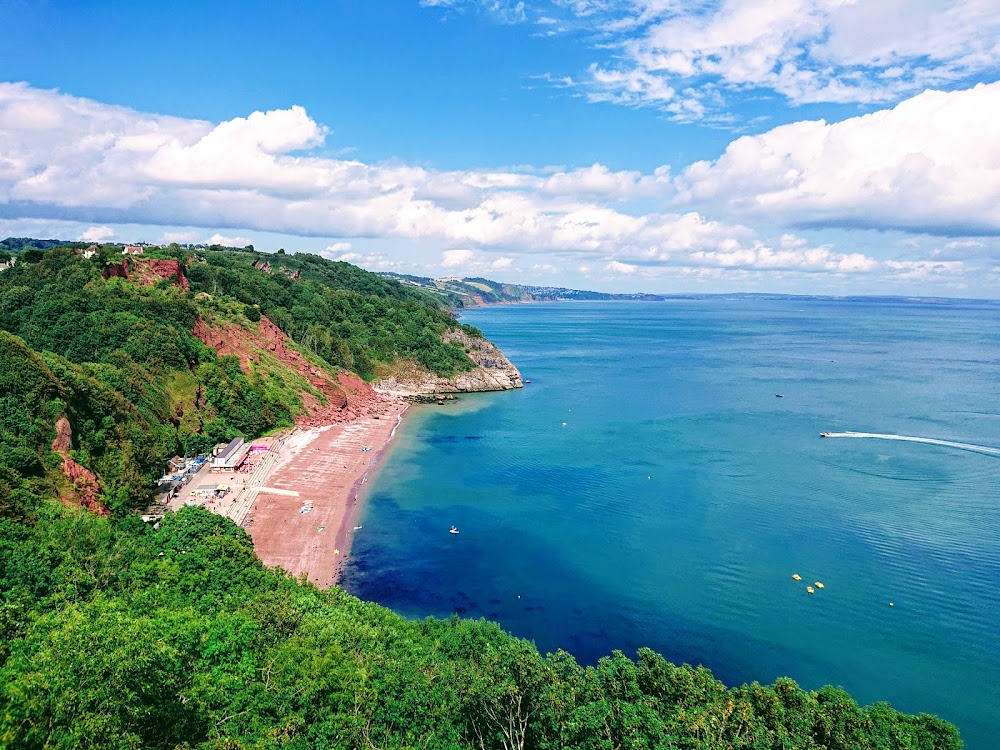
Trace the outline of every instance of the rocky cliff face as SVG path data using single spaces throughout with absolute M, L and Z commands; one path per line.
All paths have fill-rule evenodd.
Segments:
M 522 387 L 523 383 L 520 372 L 495 345 L 484 339 L 472 337 L 460 330 L 445 333 L 444 340 L 461 344 L 475 364 L 475 369 L 457 375 L 451 378 L 443 378 L 425 373 L 415 374 L 411 377 L 395 376 L 381 380 L 375 385 L 376 390 L 395 395 L 408 396 L 508 390 Z
M 52 451 L 63 457 L 61 468 L 69 483 L 69 487 L 63 495 L 64 501 L 77 503 L 85 508 L 101 515 L 111 514 L 102 504 L 100 498 L 100 490 L 97 478 L 93 473 L 72 459 L 69 454 L 72 444 L 72 431 L 71 426 L 67 418 L 63 416 L 56 422 L 56 436 L 51 447 Z
M 303 391 L 301 395 L 306 413 L 297 418 L 296 425 L 306 428 L 341 422 L 348 422 L 360 417 L 378 413 L 382 397 L 356 375 L 345 371 L 331 373 L 318 368 L 289 345 L 287 336 L 266 316 L 262 316 L 254 331 L 234 325 L 224 329 L 211 328 L 198 317 L 192 333 L 204 343 L 214 348 L 221 355 L 232 355 L 239 358 L 241 369 L 248 373 L 252 371 L 252 363 L 259 361 L 263 352 L 268 352 L 281 364 L 302 377 L 323 396 L 325 403 L 309 392 Z
M 102 278 L 106 280 L 113 277 L 124 278 L 143 285 L 152 285 L 162 280 L 166 280 L 186 291 L 189 291 L 189 283 L 184 273 L 184 267 L 178 260 L 142 258 L 125 258 L 122 263 L 106 267 L 102 272 Z

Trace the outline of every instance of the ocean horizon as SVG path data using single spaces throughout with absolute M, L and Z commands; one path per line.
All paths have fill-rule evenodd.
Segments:
M 791 297 L 772 295 L 685 296 L 658 302 L 567 302 L 501 306 L 463 311 L 461 321 L 478 327 L 532 380 L 521 391 L 464 395 L 446 406 L 411 406 L 379 470 L 366 486 L 359 529 L 341 579 L 344 589 L 409 616 L 487 617 L 546 652 L 562 648 L 587 665 L 618 648 L 631 656 L 647 645 L 674 662 L 704 665 L 729 686 L 790 676 L 807 689 L 841 685 L 862 705 L 885 699 L 902 711 L 934 713 L 958 725 L 968 748 L 988 748 L 1000 726 L 994 710 L 1000 698 L 992 667 L 1000 661 L 999 600 L 1000 392 L 997 302 L 953 299 Z

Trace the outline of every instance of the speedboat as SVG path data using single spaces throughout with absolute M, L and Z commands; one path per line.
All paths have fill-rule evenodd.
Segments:
M 819 436 L 825 438 L 830 437 L 830 433 L 828 432 L 821 432 Z
M 783 394 L 782 394 L 778 393 L 780 394 L 775 394 L 775 397 L 779 398 L 783 398 L 784 397 Z
M 452 525 L 448 533 L 454 534 L 458 534 L 460 533 L 456 526 Z

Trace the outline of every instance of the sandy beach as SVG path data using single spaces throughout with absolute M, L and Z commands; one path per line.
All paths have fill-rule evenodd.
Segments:
M 246 517 L 245 525 L 254 542 L 257 554 L 266 565 L 280 567 L 294 575 L 306 574 L 308 580 L 324 588 L 336 583 L 341 565 L 349 549 L 357 512 L 357 495 L 371 468 L 375 465 L 397 429 L 407 404 L 397 400 L 384 400 L 369 414 L 351 421 L 296 431 L 286 438 L 273 468 L 261 479 L 254 503 Z

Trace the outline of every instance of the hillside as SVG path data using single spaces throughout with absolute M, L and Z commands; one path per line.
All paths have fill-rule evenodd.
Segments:
M 96 247 L 89 258 L 70 247 L 43 248 L 19 245 L 17 264 L 0 272 L 0 748 L 196 748 L 206 750 L 301 748 L 790 748 L 952 749 L 962 746 L 955 727 L 933 716 L 907 716 L 882 703 L 862 709 L 840 688 L 805 691 L 788 679 L 727 689 L 705 669 L 673 665 L 646 649 L 634 660 L 617 652 L 586 668 L 563 652 L 546 656 L 491 623 L 458 619 L 412 621 L 333 588 L 325 591 L 261 564 L 244 529 L 197 506 L 169 515 L 154 530 L 133 511 L 145 504 L 165 459 L 176 453 L 193 454 L 233 435 L 251 437 L 301 421 L 349 419 L 363 410 L 371 382 L 406 371 L 452 382 L 484 366 L 473 358 L 495 358 L 477 329 L 460 325 L 425 291 L 310 255 L 273 255 L 216 248 L 145 248 L 141 256 L 123 257 L 119 247 Z
M 483 278 L 444 278 L 438 279 L 385 272 L 382 276 L 399 282 L 407 288 L 425 293 L 451 308 L 456 309 L 492 304 L 530 302 L 578 300 L 633 300 L 656 301 L 667 299 L 668 295 L 638 293 L 628 294 L 615 294 L 555 287 L 509 284 L 502 283 Z
M 369 387 L 361 382 L 405 372 L 417 377 L 447 379 L 477 370 L 469 344 L 453 340 L 458 332 L 474 343 L 482 340 L 479 331 L 459 324 L 424 294 L 346 264 L 307 255 L 279 256 L 219 249 L 146 248 L 142 256 L 123 256 L 119 247 L 100 247 L 84 255 L 67 246 L 43 250 L 20 240 L 17 264 L 0 272 L 0 335 L 5 339 L 0 367 L 10 383 L 0 398 L 5 407 L 0 436 L 4 451 L 17 453 L 21 464 L 44 467 L 51 456 L 56 423 L 66 418 L 65 453 L 94 476 L 105 506 L 117 510 L 145 503 L 167 457 L 194 454 L 236 436 L 252 437 L 305 420 L 335 421 L 352 418 L 363 406 Z M 50 482 L 49 490 L 68 497 L 75 492 L 56 472 L 31 469 Z

